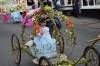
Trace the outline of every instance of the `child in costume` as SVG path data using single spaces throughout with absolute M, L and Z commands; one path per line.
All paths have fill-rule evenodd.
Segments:
M 11 22 L 14 23 L 20 23 L 22 20 L 22 16 L 21 16 L 19 11 L 13 11 L 10 16 L 11 18 Z
M 32 40 L 26 43 L 27 47 L 28 45 L 34 57 L 35 55 L 38 59 L 39 58 L 43 56 L 48 57 L 46 58 L 51 58 L 57 56 L 56 47 L 56 40 L 51 38 L 51 36 L 49 32 L 49 28 L 47 27 L 46 26 L 45 18 L 42 18 L 39 23 L 40 27 L 39 26 L 39 31 L 37 33 L 35 38 L 34 36 L 34 40 Z M 32 46 L 35 44 L 35 47 Z
M 3 14 L 2 13 L 2 18 L 4 23 L 8 23 L 10 18 L 8 17 L 10 17 L 6 10 L 5 10 Z

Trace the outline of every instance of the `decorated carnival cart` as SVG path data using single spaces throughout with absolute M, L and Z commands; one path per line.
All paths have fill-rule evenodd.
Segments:
M 68 37 L 71 44 L 75 43 L 75 37 L 74 33 L 75 34 L 73 30 L 73 25 L 71 19 L 62 14 L 62 12 L 56 11 L 51 8 L 52 7 L 46 6 L 44 6 L 41 2 L 41 7 L 33 10 L 27 14 L 26 19 L 33 18 L 33 27 L 31 33 L 30 31 L 31 38 L 30 36 L 30 41 L 26 41 L 24 36 L 26 27 L 27 27 L 26 22 L 22 25 L 22 31 L 20 36 L 21 38 L 21 43 L 18 37 L 16 36 L 18 35 L 12 34 L 11 38 L 11 42 L 12 52 L 14 57 L 15 63 L 19 65 L 21 61 L 21 51 L 23 51 L 28 54 L 28 55 L 34 59 L 36 60 L 32 62 L 39 64 L 39 66 L 77 66 L 77 64 L 84 64 L 85 66 L 89 66 L 89 63 L 90 65 L 93 60 L 95 62 L 93 62 L 96 66 L 100 66 L 100 55 L 97 50 L 93 47 L 96 44 L 94 43 L 90 46 L 85 48 L 84 52 L 83 53 L 79 59 L 75 61 L 73 61 L 69 60 L 65 54 L 64 53 L 64 48 L 65 44 L 62 32 L 61 33 L 62 23 L 65 22 L 66 22 L 67 28 L 66 28 L 68 33 Z M 39 26 L 39 22 L 40 22 L 42 17 L 40 16 L 42 15 L 46 15 L 45 19 L 46 25 L 50 30 L 50 32 L 49 30 L 52 39 L 53 37 L 56 41 L 54 43 L 51 41 L 49 41 L 50 42 L 52 43 L 46 44 L 46 42 L 41 41 L 45 44 L 40 45 L 40 44 L 38 45 L 33 42 L 34 38 L 35 38 L 37 33 L 38 33 Z M 100 38 L 96 38 L 95 40 L 91 40 L 95 42 L 96 41 L 100 39 Z M 91 53 L 93 53 L 97 56 L 92 55 Z M 30 44 L 30 46 L 28 46 L 26 45 Z M 47 43 L 48 43 L 48 40 L 47 38 Z M 42 42 L 40 41 L 42 40 L 38 41 L 38 42 Z

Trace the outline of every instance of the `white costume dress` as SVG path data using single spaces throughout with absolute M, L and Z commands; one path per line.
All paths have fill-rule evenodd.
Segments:
M 37 45 L 33 48 L 31 44 L 32 44 L 32 41 L 30 41 L 31 45 L 30 43 L 30 49 L 34 57 L 35 55 L 36 57 L 39 58 L 42 56 L 46 56 L 44 57 L 51 58 L 57 56 L 56 47 L 56 40 L 51 38 L 51 36 L 49 32 L 49 28 L 47 27 L 41 27 L 40 30 L 40 32 L 34 39 L 34 43 Z M 40 33 L 41 33 L 44 33 L 41 35 Z

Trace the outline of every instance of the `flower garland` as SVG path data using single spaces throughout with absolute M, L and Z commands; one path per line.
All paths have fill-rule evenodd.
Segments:
M 18 10 L 22 10 L 22 11 L 26 9 L 26 0 L 19 0 L 21 1 L 13 6 L 7 7 L 9 6 L 5 7 L 0 7 L 0 11 L 2 9 L 1 13 L 2 12 L 10 12 Z M 5 3 L 5 1 L 4 0 L 0 0 L 0 3 Z

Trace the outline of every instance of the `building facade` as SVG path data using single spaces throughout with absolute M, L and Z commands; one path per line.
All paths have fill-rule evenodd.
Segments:
M 100 9 L 100 0 L 79 0 L 80 8 L 81 9 Z M 72 10 L 73 3 L 71 2 L 74 0 L 57 0 L 60 1 L 60 5 L 65 7 L 62 8 L 62 10 Z
M 79 0 L 78 5 L 79 3 L 80 14 L 84 16 L 86 16 L 99 17 L 100 19 L 99 13 L 100 15 L 100 0 Z M 62 10 L 63 10 L 66 11 L 64 10 L 69 11 L 69 10 L 72 11 L 73 9 L 73 0 L 57 0 L 61 3 L 58 5 L 62 6 L 61 9 Z

